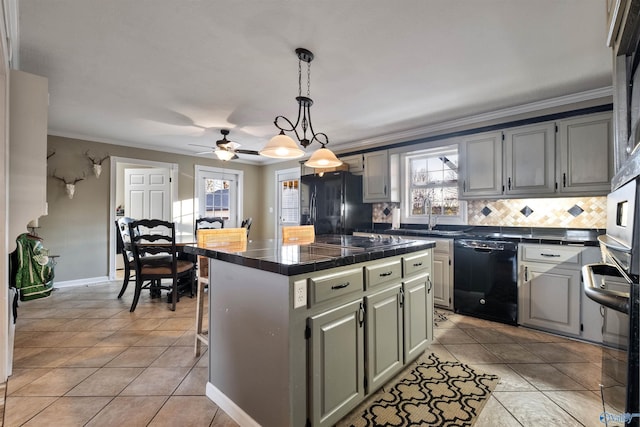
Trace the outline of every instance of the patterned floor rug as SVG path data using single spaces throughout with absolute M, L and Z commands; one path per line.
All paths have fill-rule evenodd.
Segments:
M 437 327 L 442 323 L 448 320 L 448 318 L 445 312 L 436 309 L 434 312 L 434 327 Z
M 356 410 L 337 426 L 369 427 L 378 426 L 470 426 L 474 423 L 492 391 L 498 383 L 498 376 L 479 372 L 460 362 L 443 361 L 433 354 L 428 354 L 406 375 L 377 399 L 369 403 L 365 409 Z

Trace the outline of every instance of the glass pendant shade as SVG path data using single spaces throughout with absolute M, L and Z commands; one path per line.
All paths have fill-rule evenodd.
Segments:
M 266 157 L 277 158 L 298 158 L 304 156 L 304 151 L 300 148 L 298 146 L 293 139 L 281 132 L 281 133 L 272 138 L 263 149 L 259 151 L 259 154 Z
M 214 153 L 220 160 L 225 161 L 231 160 L 235 154 L 231 151 L 217 149 L 219 150 L 214 151 Z
M 305 166 L 316 168 L 324 168 L 335 167 L 340 166 L 343 162 L 337 158 L 333 152 L 328 149 L 323 147 L 315 151 L 311 157 L 305 162 Z

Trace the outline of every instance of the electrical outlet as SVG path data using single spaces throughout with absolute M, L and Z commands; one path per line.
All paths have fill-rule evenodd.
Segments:
M 307 298 L 306 279 L 301 280 L 294 282 L 294 309 L 306 306 L 307 302 Z

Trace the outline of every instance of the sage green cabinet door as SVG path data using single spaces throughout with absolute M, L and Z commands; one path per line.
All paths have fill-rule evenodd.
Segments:
M 400 297 L 401 293 L 401 283 L 391 288 L 366 297 L 367 370 L 368 386 L 367 393 L 377 389 L 397 373 L 403 367 L 403 321 Z
M 505 130 L 505 194 L 510 196 L 521 195 L 536 195 L 551 194 L 555 192 L 555 123 L 545 123 Z
M 503 167 L 502 132 L 491 132 L 463 138 L 460 144 L 460 198 L 474 198 L 490 196 L 498 196 L 502 194 L 502 175 Z
M 309 347 L 310 379 L 311 422 L 314 427 L 332 425 L 342 418 L 362 400 L 365 394 L 364 383 L 364 312 L 362 300 L 358 300 L 309 318 L 309 325 L 311 332 Z
M 528 263 L 522 265 L 524 277 L 520 291 L 519 307 L 521 316 L 520 323 L 529 326 L 537 327 L 565 334 L 580 335 L 580 308 L 581 274 L 580 269 L 562 269 L 552 264 L 534 263 Z
M 430 339 L 429 335 L 428 314 L 427 308 L 428 302 L 428 293 L 432 292 L 429 274 L 423 274 L 408 280 L 403 283 L 403 304 L 404 326 L 404 362 L 406 363 L 420 355 L 426 348 Z
M 613 140 L 612 113 L 606 113 L 597 115 L 564 120 L 558 122 L 559 142 L 559 154 L 558 171 L 559 191 L 566 194 L 587 195 L 604 195 L 611 191 L 610 180 L 613 174 Z

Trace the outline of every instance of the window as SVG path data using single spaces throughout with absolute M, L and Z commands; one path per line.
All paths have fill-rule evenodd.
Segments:
M 234 170 L 222 169 L 196 165 L 195 178 L 195 187 L 194 191 L 197 196 L 194 204 L 195 214 L 195 218 L 202 217 L 220 217 L 224 219 L 225 228 L 239 227 L 242 219 L 242 208 L 243 172 Z
M 465 222 L 465 213 L 464 204 L 458 200 L 458 149 L 455 145 L 407 153 L 404 155 L 403 170 L 405 189 L 404 206 L 402 206 L 404 222 L 427 223 L 431 218 L 431 224 L 459 224 Z

